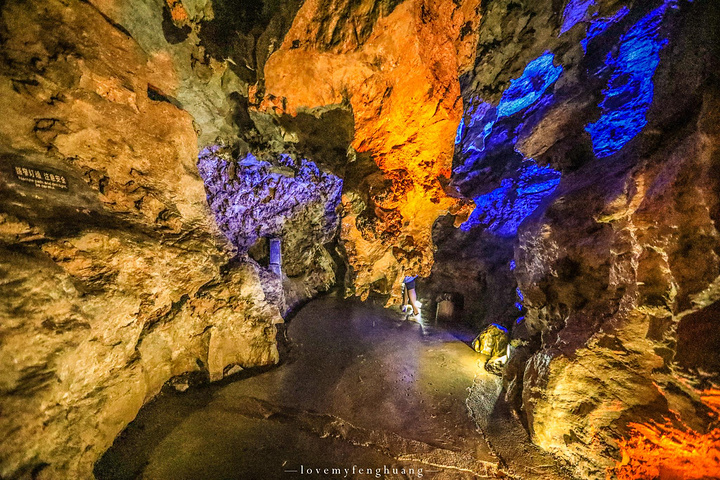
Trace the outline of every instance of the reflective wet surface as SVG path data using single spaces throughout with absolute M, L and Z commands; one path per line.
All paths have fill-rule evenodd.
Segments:
M 487 379 L 491 397 L 497 381 L 477 367 L 477 354 L 469 347 L 473 332 L 449 331 L 406 319 L 397 312 L 357 301 L 327 296 L 307 304 L 287 326 L 292 349 L 282 365 L 252 376 L 180 393 L 165 393 L 142 409 L 136 420 L 123 433 L 96 466 L 96 476 L 101 479 L 242 479 L 343 478 L 504 478 L 501 461 L 488 446 L 467 411 L 466 400 L 473 381 Z

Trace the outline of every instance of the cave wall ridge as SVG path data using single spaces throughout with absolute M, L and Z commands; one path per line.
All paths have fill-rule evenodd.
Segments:
M 201 25 L 209 25 L 223 10 L 209 2 L 99 1 L 1 2 L 0 103 L 4 118 L 0 130 L 0 315 L 1 319 L 0 377 L 0 475 L 4 478 L 92 478 L 93 464 L 142 407 L 167 385 L 182 390 L 198 383 L 220 379 L 242 369 L 278 363 L 276 325 L 284 321 L 272 294 L 282 290 L 282 280 L 268 275 L 267 268 L 242 253 L 221 230 L 207 201 L 206 186 L 196 167 L 201 148 L 220 144 L 247 151 L 258 133 L 247 126 L 248 73 L 214 51 L 210 26 L 200 38 Z M 291 5 L 263 31 L 253 33 L 267 42 L 282 34 L 282 16 L 292 13 Z M 332 266 L 327 262 L 318 282 L 309 281 L 310 295 L 332 283 Z M 306 217 L 295 222 L 298 235 L 311 226 Z M 294 301 L 306 300 L 308 292 L 300 291 Z M 305 275 L 302 263 L 295 275 Z

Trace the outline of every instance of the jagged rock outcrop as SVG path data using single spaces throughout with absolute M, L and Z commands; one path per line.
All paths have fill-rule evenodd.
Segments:
M 237 259 L 237 249 L 223 237 L 207 204 L 205 186 L 196 166 L 199 147 L 221 143 L 244 149 L 257 138 L 257 131 L 248 127 L 246 80 L 231 68 L 232 62 L 206 54 L 213 38 L 199 39 L 200 24 L 212 20 L 211 2 L 4 1 L 0 6 L 0 103 L 4 120 L 0 128 L 0 314 L 1 318 L 0 383 L 0 475 L 4 478 L 92 478 L 92 465 L 135 414 L 172 377 L 190 375 L 214 381 L 239 368 L 277 363 L 276 324 L 283 320 L 270 295 L 266 269 L 248 257 Z M 270 20 L 264 39 L 282 37 L 282 26 Z M 304 219 L 296 219 L 297 235 L 309 227 Z M 300 264 L 295 275 L 305 275 Z
M 710 329 L 707 311 L 717 302 L 718 258 L 718 190 L 717 179 L 718 119 L 716 79 L 718 8 L 710 2 L 658 1 L 648 5 L 571 1 L 559 12 L 547 1 L 515 8 L 496 2 L 484 12 L 475 70 L 462 79 L 467 108 L 459 135 L 453 183 L 475 201 L 477 224 L 465 223 L 471 230 L 483 227 L 502 236 L 517 229 L 516 276 L 527 313 L 512 335 L 528 342 L 506 373 L 508 400 L 517 402 L 534 442 L 565 461 L 579 478 L 652 478 L 652 471 L 689 478 L 714 477 L 720 472 L 699 457 L 694 466 L 690 452 L 706 451 L 711 459 L 718 450 L 716 417 L 707 399 L 720 379 L 715 363 L 697 360 L 714 356 L 712 339 L 696 344 L 707 349 L 695 356 L 686 354 L 688 339 Z M 529 202 L 522 222 L 513 223 L 500 207 L 512 203 L 523 208 L 522 196 L 542 190 L 522 183 L 524 172 L 540 171 L 535 168 L 551 168 L 562 174 L 539 202 Z M 658 440 L 663 433 L 678 440 L 672 445 Z
M 321 170 L 312 162 L 285 154 L 260 160 L 251 154 L 237 160 L 218 146 L 201 151 L 198 168 L 208 190 L 208 202 L 221 230 L 243 254 L 248 253 L 266 264 L 269 260 L 268 238 L 276 238 L 281 241 L 282 265 L 280 282 L 284 287 L 272 296 L 283 313 L 320 292 L 328 290 L 336 282 L 335 273 L 337 268 L 330 252 L 335 247 L 329 246 L 337 237 L 339 222 L 339 209 L 343 182 L 337 177 Z
M 256 1 L 234 0 L 49 0 L 41 2 L 0 2 L 0 223 L 0 338 L 0 476 L 12 478 L 89 478 L 92 464 L 146 401 L 174 377 L 219 379 L 232 370 L 278 362 L 275 326 L 289 309 L 329 287 L 343 274 L 347 290 L 364 298 L 374 291 L 396 301 L 404 274 L 433 275 L 424 285 L 430 292 L 463 294 L 470 322 L 499 321 L 524 341 L 506 373 L 507 396 L 522 415 L 535 443 L 566 461 L 580 478 L 643 475 L 655 468 L 650 460 L 630 458 L 629 448 L 651 435 L 656 424 L 711 440 L 718 430 L 712 412 L 720 379 L 713 322 L 720 295 L 718 164 L 720 94 L 717 90 L 719 7 L 710 0 L 584 1 L 305 0 Z M 283 238 L 284 275 L 268 270 L 265 237 Z
M 535 443 L 567 459 L 584 478 L 602 478 L 618 454 L 618 439 L 630 435 L 628 422 L 662 421 L 666 417 L 703 432 L 708 427 L 712 411 L 701 403 L 702 375 L 688 381 L 674 362 L 683 317 L 711 306 L 718 297 L 717 281 L 720 275 L 717 222 L 718 186 L 713 172 L 717 167 L 718 137 L 717 96 L 707 94 L 696 131 L 691 125 L 656 152 L 640 154 L 638 160 L 629 162 L 626 156 L 569 176 L 558 193 L 562 197 L 522 230 L 518 254 L 518 276 L 528 309 L 526 320 L 529 329 L 542 333 L 543 349 L 532 357 L 525 372 L 524 405 Z M 699 355 L 711 357 L 717 353 L 707 350 Z
M 352 108 L 354 131 L 348 177 L 356 181 L 346 181 L 341 237 L 352 270 L 355 293 L 364 298 L 372 291 L 398 298 L 404 273 L 428 276 L 433 260 L 431 227 L 440 214 L 458 210 L 463 204 L 445 194 L 444 187 L 449 181 L 453 140 L 462 111 L 458 75 L 471 65 L 475 44 L 479 2 L 471 1 L 456 3 L 430 1 L 378 2 L 370 0 L 358 3 L 306 1 L 300 9 L 282 44 L 265 62 L 264 85 L 256 93 L 261 99 L 257 110 L 285 116 L 348 105 Z M 364 174 L 357 176 L 352 171 L 357 161 Z M 376 164 L 375 172 L 363 165 Z
M 173 245 L 147 234 L 99 228 L 86 230 L 76 236 L 54 239 L 7 215 L 2 222 L 2 315 L 12 321 L 3 323 L 2 367 L 2 408 L 5 413 L 0 427 L 5 434 L 0 450 L 4 475 L 10 478 L 32 474 L 44 478 L 88 478 L 94 462 L 145 402 L 154 396 L 168 379 L 187 372 L 199 372 L 219 380 L 232 365 L 249 366 L 272 364 L 278 360 L 273 322 L 282 322 L 277 308 L 262 301 L 263 292 L 256 268 L 249 264 L 233 266 L 210 239 L 187 238 Z

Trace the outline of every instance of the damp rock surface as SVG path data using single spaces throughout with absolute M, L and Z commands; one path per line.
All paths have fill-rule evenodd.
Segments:
M 93 465 L 138 411 L 166 385 L 191 394 L 198 385 L 279 361 L 278 326 L 284 317 L 337 282 L 345 295 L 397 304 L 404 275 L 419 275 L 418 290 L 432 317 L 435 300 L 455 299 L 458 316 L 478 331 L 491 322 L 509 329 L 514 352 L 500 380 L 474 383 L 470 408 L 488 443 L 476 442 L 456 404 L 466 373 L 459 367 L 440 383 L 453 394 L 445 398 L 405 375 L 419 365 L 440 377 L 444 349 L 431 353 L 434 335 L 415 342 L 382 330 L 392 342 L 355 328 L 357 317 L 317 331 L 311 322 L 297 322 L 323 340 L 330 332 L 345 340 L 313 353 L 313 365 L 330 360 L 322 378 L 298 358 L 278 370 L 215 390 L 213 401 L 230 402 L 246 422 L 238 443 L 257 453 L 250 439 L 263 425 L 303 446 L 297 454 L 328 448 L 369 459 L 442 466 L 445 475 L 560 475 L 555 458 L 580 479 L 653 477 L 662 471 L 689 478 L 718 477 L 718 392 L 720 388 L 716 319 L 720 292 L 718 165 L 720 6 L 712 0 L 594 1 L 288 0 L 7 0 L 0 2 L 0 466 L 2 478 L 91 478 Z M 262 378 L 286 381 L 298 397 L 286 402 L 286 390 L 265 385 L 268 396 L 242 390 Z M 283 270 L 268 268 L 268 237 L 278 237 L 283 245 Z M 192 468 L 197 444 L 173 458 L 179 468 Z M 325 395 L 317 398 L 297 385 L 310 378 Z M 403 385 L 386 405 L 378 400 L 390 383 Z M 494 452 L 489 465 L 468 453 L 476 447 Z M 160 433 L 168 459 L 177 438 Z M 214 422 L 224 425 L 233 414 L 215 412 Z M 221 451 L 224 437 L 203 439 Z M 534 459 L 513 469 L 512 458 Z M 373 350 L 368 337 L 388 351 Z M 351 302 L 335 310 L 361 308 Z
M 238 259 L 208 210 L 204 185 L 196 166 L 200 144 L 238 137 L 231 99 L 244 86 L 226 64 L 198 55 L 195 34 L 184 30 L 165 38 L 163 20 L 191 23 L 204 15 L 202 7 L 189 17 L 161 2 L 8 2 L 1 4 L 0 101 L 4 119 L 0 128 L 0 305 L 1 329 L 0 474 L 3 478 L 92 478 L 92 465 L 143 404 L 159 392 L 164 383 L 176 376 L 195 375 L 201 381 L 221 379 L 231 368 L 272 364 L 278 361 L 275 325 L 283 321 L 277 307 L 266 299 L 263 267 L 248 259 Z
M 424 478 L 506 478 L 505 467 L 487 446 L 465 406 L 468 389 L 475 381 L 493 386 L 492 377 L 477 367 L 477 355 L 468 345 L 470 333 L 452 332 L 414 322 L 403 321 L 399 314 L 374 306 L 330 296 L 309 303 L 292 319 L 287 332 L 293 346 L 287 362 L 280 367 L 226 384 L 198 391 L 164 396 L 146 407 L 99 462 L 95 472 L 99 479 L 158 478 L 185 478 L 199 475 L 209 479 L 235 476 L 249 478 L 302 478 L 299 469 L 336 467 L 385 468 L 423 469 Z M 522 478 L 566 478 L 546 467 L 547 476 Z M 384 478 L 421 478 L 417 475 L 380 474 Z M 525 463 L 524 458 L 506 458 L 507 464 L 516 465 Z M 517 445 L 530 445 L 526 437 L 517 439 Z M 496 399 L 491 387 L 487 399 L 492 404 Z M 539 456 L 529 468 L 540 465 Z M 507 422 L 509 417 L 498 417 L 498 422 Z M 363 478 L 357 472 L 347 478 Z

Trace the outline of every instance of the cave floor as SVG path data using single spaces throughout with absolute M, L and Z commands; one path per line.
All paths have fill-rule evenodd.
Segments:
M 473 333 L 443 330 L 404 319 L 398 313 L 357 301 L 327 296 L 305 305 L 287 326 L 292 348 L 283 365 L 254 375 L 180 393 L 165 393 L 145 407 L 98 463 L 95 473 L 98 479 L 237 479 L 348 478 L 424 478 L 445 479 L 519 477 L 514 473 L 534 471 L 528 461 L 546 462 L 547 458 L 533 460 L 531 455 L 502 461 L 490 449 L 470 417 L 465 403 L 470 385 L 487 380 L 489 391 L 497 381 L 477 366 L 477 354 L 468 346 Z M 543 465 L 537 478 L 555 478 Z M 308 469 L 329 469 L 327 474 L 308 473 Z

